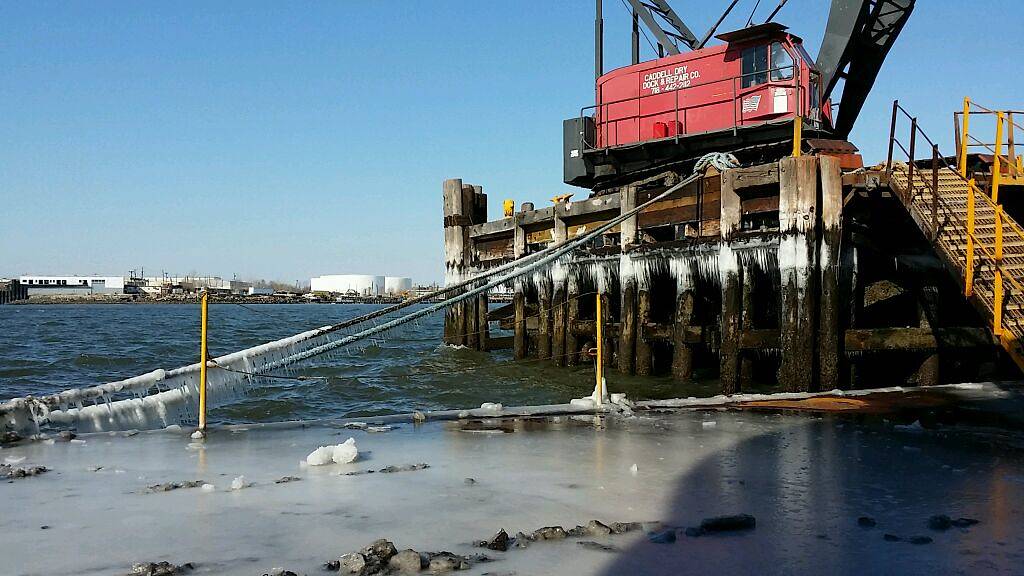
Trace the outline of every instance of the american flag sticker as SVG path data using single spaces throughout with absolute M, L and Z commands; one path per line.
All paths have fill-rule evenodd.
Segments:
M 751 112 L 756 112 L 759 107 L 761 99 L 761 95 L 754 95 L 749 97 L 742 100 L 742 112 L 746 113 Z

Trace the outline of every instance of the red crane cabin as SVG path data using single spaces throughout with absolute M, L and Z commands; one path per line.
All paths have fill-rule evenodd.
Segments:
M 799 38 L 786 32 L 786 26 L 770 23 L 718 35 L 725 44 L 662 58 L 613 70 L 597 79 L 597 104 L 594 108 L 597 148 L 619 147 L 642 142 L 726 130 L 776 121 L 790 121 L 799 114 L 812 125 L 820 128 L 823 117 L 831 127 L 831 111 L 827 102 L 822 106 L 820 76 Z

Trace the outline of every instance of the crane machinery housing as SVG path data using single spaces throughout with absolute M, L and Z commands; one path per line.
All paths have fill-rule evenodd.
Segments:
M 856 148 L 846 140 L 886 56 L 912 12 L 916 0 L 833 0 L 823 40 L 816 60 L 804 48 L 802 39 L 782 24 L 771 22 L 778 7 L 766 22 L 713 36 L 722 44 L 705 46 L 738 0 L 733 0 L 718 22 L 699 40 L 665 0 L 628 0 L 633 14 L 633 64 L 603 73 L 603 0 L 597 0 L 595 43 L 596 104 L 584 107 L 578 116 L 564 121 L 564 182 L 597 190 L 655 171 L 692 162 L 708 151 L 730 151 L 746 162 L 774 161 L 792 151 L 793 123 L 799 121 L 809 150 L 842 157 L 849 168 L 857 167 Z M 656 39 L 660 58 L 640 62 L 639 35 L 641 22 Z M 841 102 L 833 105 L 832 96 L 840 80 L 845 80 Z

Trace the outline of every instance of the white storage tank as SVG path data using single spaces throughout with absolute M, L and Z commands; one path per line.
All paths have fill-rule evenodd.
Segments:
M 348 274 L 350 275 L 322 275 L 311 279 L 311 291 L 316 292 L 326 292 L 340 294 L 352 294 L 362 296 L 375 296 L 383 294 L 384 284 L 384 276 Z
M 385 277 L 384 284 L 384 292 L 387 294 L 400 294 L 410 291 L 412 287 L 412 280 L 408 277 Z

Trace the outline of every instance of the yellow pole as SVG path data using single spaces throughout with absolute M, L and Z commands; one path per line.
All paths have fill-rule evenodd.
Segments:
M 602 296 L 599 291 L 596 300 L 596 336 L 597 344 L 596 367 L 596 375 L 595 400 L 598 405 L 603 404 L 603 335 Z
M 794 118 L 793 137 L 793 150 L 792 157 L 800 157 L 802 153 L 802 116 L 797 116 Z
M 998 194 L 1001 175 L 1001 159 L 1004 116 L 1003 112 L 997 112 L 997 116 L 996 135 L 991 184 L 992 192 L 992 198 L 993 202 L 998 203 Z
M 965 296 L 971 296 L 973 292 L 973 281 L 974 269 L 973 265 L 974 253 L 973 239 L 974 227 L 974 193 L 975 183 L 973 177 L 969 182 L 967 198 L 967 229 L 966 248 L 967 254 L 966 258 L 965 281 Z
M 1019 167 L 1019 158 L 1016 153 L 1015 146 L 1015 136 L 1014 132 L 1015 126 L 1013 112 L 1011 111 L 1006 113 L 1005 124 L 1007 135 L 1007 162 L 1010 173 L 1015 178 L 1020 178 Z
M 962 177 L 966 178 L 967 174 L 967 157 L 968 141 L 969 125 L 970 103 L 970 98 L 965 96 L 963 108 L 963 121 L 960 150 L 958 151 L 959 155 L 959 170 Z
M 202 294 L 201 303 L 201 354 L 199 416 L 199 429 L 202 433 L 206 431 L 207 391 L 207 362 L 208 356 L 207 337 L 208 315 L 208 293 L 205 289 Z

